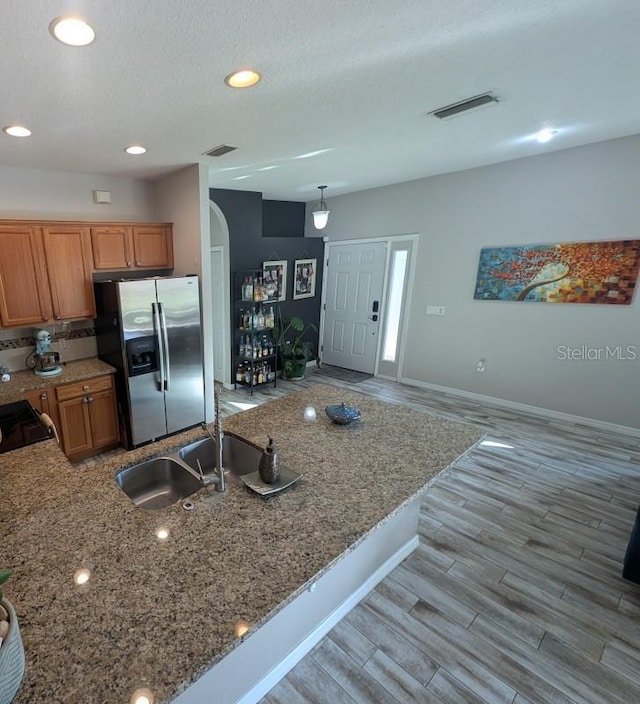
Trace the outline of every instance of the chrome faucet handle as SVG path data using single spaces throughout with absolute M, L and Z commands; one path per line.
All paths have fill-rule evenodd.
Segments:
M 215 473 L 207 475 L 203 471 L 200 460 L 196 457 L 196 462 L 201 482 L 203 486 L 208 486 L 212 484 L 216 485 L 218 491 L 223 491 L 224 489 L 220 489 L 221 480 L 219 475 L 215 474 Z

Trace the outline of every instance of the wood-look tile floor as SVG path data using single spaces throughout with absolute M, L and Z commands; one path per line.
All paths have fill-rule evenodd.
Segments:
M 373 379 L 353 386 L 355 390 L 422 411 L 477 424 L 488 433 L 483 444 L 459 461 L 432 485 L 425 496 L 420 519 L 420 547 L 373 590 L 262 700 L 261 704 L 402 704 L 412 702 L 436 704 L 631 704 L 640 701 L 640 587 L 621 579 L 621 563 L 640 499 L 640 441 L 634 438 L 482 405 L 455 397 Z M 284 383 L 249 398 L 245 391 L 223 392 L 225 413 L 239 410 L 235 404 L 258 403 L 310 384 L 332 382 L 310 374 L 304 383 Z

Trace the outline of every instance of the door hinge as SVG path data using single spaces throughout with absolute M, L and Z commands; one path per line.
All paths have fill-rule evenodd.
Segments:
M 326 310 L 326 303 L 324 303 L 323 306 L 323 310 L 327 311 Z
M 324 348 L 322 344 L 320 347 L 320 351 L 322 352 Z

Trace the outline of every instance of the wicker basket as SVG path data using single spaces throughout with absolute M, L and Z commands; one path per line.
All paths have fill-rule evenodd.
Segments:
M 24 674 L 25 664 L 25 656 L 17 616 L 11 603 L 4 598 L 1 603 L 9 614 L 9 631 L 7 637 L 0 647 L 0 704 L 9 704 L 16 694 L 19 688 Z

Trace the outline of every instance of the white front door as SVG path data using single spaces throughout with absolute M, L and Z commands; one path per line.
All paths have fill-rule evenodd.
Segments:
M 380 324 L 386 253 L 386 244 L 382 242 L 339 244 L 328 246 L 328 264 L 326 272 L 326 304 L 321 358 L 324 363 L 367 373 L 374 373 Z

